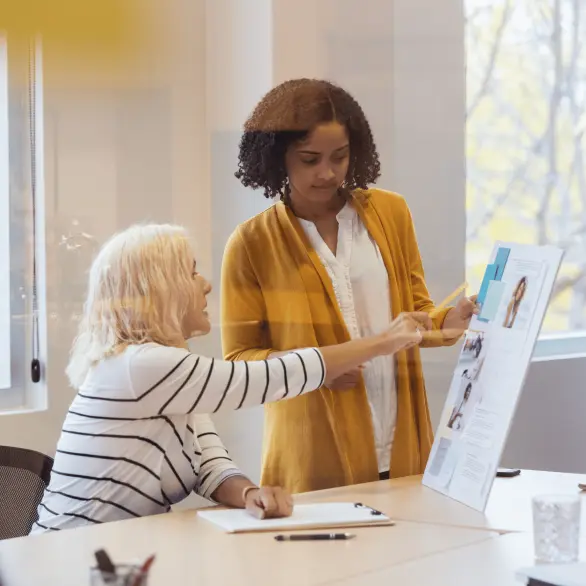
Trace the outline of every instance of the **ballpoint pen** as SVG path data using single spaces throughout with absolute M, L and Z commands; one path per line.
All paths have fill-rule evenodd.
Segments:
M 348 540 L 353 538 L 356 536 L 354 534 L 344 533 L 327 533 L 325 534 L 301 534 L 279 535 L 275 536 L 275 540 L 280 541 L 302 541 L 325 540 Z

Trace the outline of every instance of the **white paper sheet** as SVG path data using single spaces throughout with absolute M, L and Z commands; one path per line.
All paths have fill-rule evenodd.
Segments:
M 358 506 L 354 503 L 340 502 L 336 503 L 327 503 L 300 505 L 295 505 L 292 517 L 277 519 L 256 519 L 243 510 L 239 509 L 216 510 L 214 509 L 197 511 L 197 515 L 217 525 L 229 533 L 244 532 L 327 528 L 393 524 L 390 518 L 382 514 L 373 514 L 373 509 L 363 506 Z

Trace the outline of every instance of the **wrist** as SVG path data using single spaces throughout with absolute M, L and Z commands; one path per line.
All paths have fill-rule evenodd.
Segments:
M 456 330 L 465 330 L 468 326 L 468 322 L 463 318 L 459 312 L 456 307 L 451 307 L 447 313 L 443 324 L 441 329 Z
M 389 348 L 390 346 L 394 347 L 395 346 L 393 338 L 388 332 L 384 332 L 366 340 L 368 343 L 368 349 L 372 357 L 375 357 L 389 354 Z
M 247 500 L 252 495 L 250 494 L 261 489 L 258 486 L 254 485 L 250 485 L 243 488 L 241 497 L 242 499 L 243 506 L 246 506 Z

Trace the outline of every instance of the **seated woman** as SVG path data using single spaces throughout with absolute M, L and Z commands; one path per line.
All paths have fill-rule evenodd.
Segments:
M 328 348 L 299 350 L 278 358 L 255 363 L 219 361 L 190 353 L 185 339 L 210 332 L 206 298 L 212 287 L 197 271 L 193 252 L 183 228 L 166 225 L 135 226 L 113 237 L 100 251 L 90 271 L 88 298 L 67 371 L 72 386 L 78 391 L 64 422 L 49 485 L 39 508 L 39 517 L 32 534 L 165 512 L 193 491 L 224 505 L 245 508 L 256 516 L 286 516 L 292 513 L 291 494 L 279 488 L 254 486 L 234 465 L 206 413 L 244 408 L 296 396 L 315 390 L 327 380 L 382 354 L 392 353 L 420 342 L 425 323 L 422 315 L 400 316 L 384 334 Z

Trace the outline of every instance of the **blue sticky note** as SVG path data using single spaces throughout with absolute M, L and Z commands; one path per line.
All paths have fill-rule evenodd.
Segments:
M 494 263 L 496 267 L 496 271 L 493 281 L 501 281 L 510 253 L 510 248 L 499 248 Z
M 498 267 L 496 264 L 489 264 L 486 268 L 485 272 L 479 292 L 477 298 L 477 303 L 481 308 L 484 303 L 490 282 L 495 280 L 496 274 Z
M 493 280 L 489 284 L 488 290 L 486 296 L 481 312 L 478 319 L 484 322 L 489 322 L 495 319 L 506 287 L 505 282 Z

